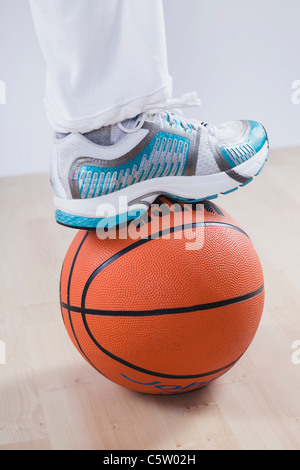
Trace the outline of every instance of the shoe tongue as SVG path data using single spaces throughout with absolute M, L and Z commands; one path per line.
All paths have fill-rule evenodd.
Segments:
M 110 126 L 106 126 L 108 127 L 102 127 L 102 128 L 84 133 L 83 135 L 92 142 L 98 145 L 102 145 L 104 146 L 111 145 L 111 133 Z
M 139 115 L 135 116 L 137 117 L 127 119 L 121 122 L 121 123 L 126 129 L 130 129 L 134 128 L 139 117 Z
M 116 124 L 111 126 L 111 144 L 115 144 L 116 143 L 127 134 Z M 121 122 L 122 126 L 127 129 L 131 129 L 134 128 L 138 116 L 136 117 L 127 119 Z
M 111 144 L 114 144 L 118 142 L 125 134 L 117 125 L 113 125 L 112 127 L 111 125 Z
M 123 138 L 127 134 L 121 130 L 117 124 L 107 126 L 84 134 L 86 138 L 87 138 L 94 143 L 101 145 L 107 146 L 115 144 Z M 130 118 L 132 119 L 127 119 L 122 122 L 123 126 L 128 129 L 132 129 L 135 126 L 136 118 Z

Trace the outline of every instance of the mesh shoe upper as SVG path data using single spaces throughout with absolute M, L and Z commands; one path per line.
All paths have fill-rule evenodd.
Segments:
M 71 134 L 62 139 L 57 139 L 54 144 L 52 161 L 51 176 L 54 192 L 60 197 L 77 199 L 97 197 L 111 193 L 147 179 L 174 176 L 209 175 L 234 168 L 253 156 L 263 146 L 267 139 L 263 126 L 253 121 L 238 121 L 230 122 L 217 126 L 184 120 L 167 112 L 151 115 L 143 115 L 140 120 L 136 120 L 136 128 L 123 129 L 125 135 L 112 145 L 99 145 L 93 141 L 89 140 L 88 135 Z

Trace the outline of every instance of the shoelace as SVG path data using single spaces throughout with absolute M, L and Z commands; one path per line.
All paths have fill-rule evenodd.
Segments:
M 199 99 L 197 99 L 195 91 L 184 95 L 178 99 L 171 99 L 164 103 L 159 104 L 154 108 L 149 105 L 149 109 L 147 109 L 137 117 L 135 124 L 132 128 L 126 128 L 121 122 L 117 125 L 123 132 L 128 133 L 132 133 L 136 132 L 141 129 L 148 115 L 160 114 L 159 115 L 161 122 L 167 117 L 171 126 L 176 124 L 176 120 L 177 118 L 184 130 L 188 130 L 191 125 L 194 130 L 198 130 L 199 126 L 206 128 L 209 126 L 207 123 L 194 121 L 193 119 L 186 119 L 181 116 L 182 112 L 180 108 L 193 107 L 200 106 L 201 103 Z M 180 114 L 181 115 L 177 117 L 175 113 Z
M 167 117 L 168 121 L 171 126 L 176 126 L 177 122 L 178 121 L 183 129 L 187 131 L 190 127 L 191 125 L 194 130 L 198 130 L 199 126 L 201 123 L 188 119 L 184 118 L 181 116 L 176 116 L 176 114 L 170 111 L 167 111 L 167 110 L 160 113 L 160 117 L 163 118 Z M 177 110 L 177 114 L 181 114 L 181 110 Z

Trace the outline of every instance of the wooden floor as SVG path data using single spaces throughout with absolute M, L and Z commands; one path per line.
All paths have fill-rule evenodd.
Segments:
M 230 195 L 220 197 L 216 202 L 240 222 L 251 238 L 261 259 L 266 283 L 266 304 L 260 328 L 249 350 L 231 371 L 205 389 L 179 396 L 150 396 L 134 393 L 110 382 L 90 367 L 74 348 L 67 335 L 61 317 L 58 300 L 58 287 L 61 264 L 69 244 L 76 232 L 60 226 L 54 222 L 51 191 L 47 175 L 0 179 L 0 261 L 0 344 L 6 346 L 6 364 L 0 365 L 0 449 L 104 449 L 108 450 L 237 449 L 300 449 L 300 366 L 292 363 L 292 344 L 300 338 L 300 149 L 274 150 L 263 173 L 250 185 Z

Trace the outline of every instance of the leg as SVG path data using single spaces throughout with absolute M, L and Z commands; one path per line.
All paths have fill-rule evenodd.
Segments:
M 99 0 L 95 1 L 85 0 L 30 0 L 35 26 L 47 66 L 47 74 L 45 104 L 47 115 L 54 130 L 58 132 L 86 132 L 133 117 L 144 111 L 145 107 L 165 101 L 171 97 L 171 78 L 168 73 L 165 34 L 162 4 L 162 0 Z

